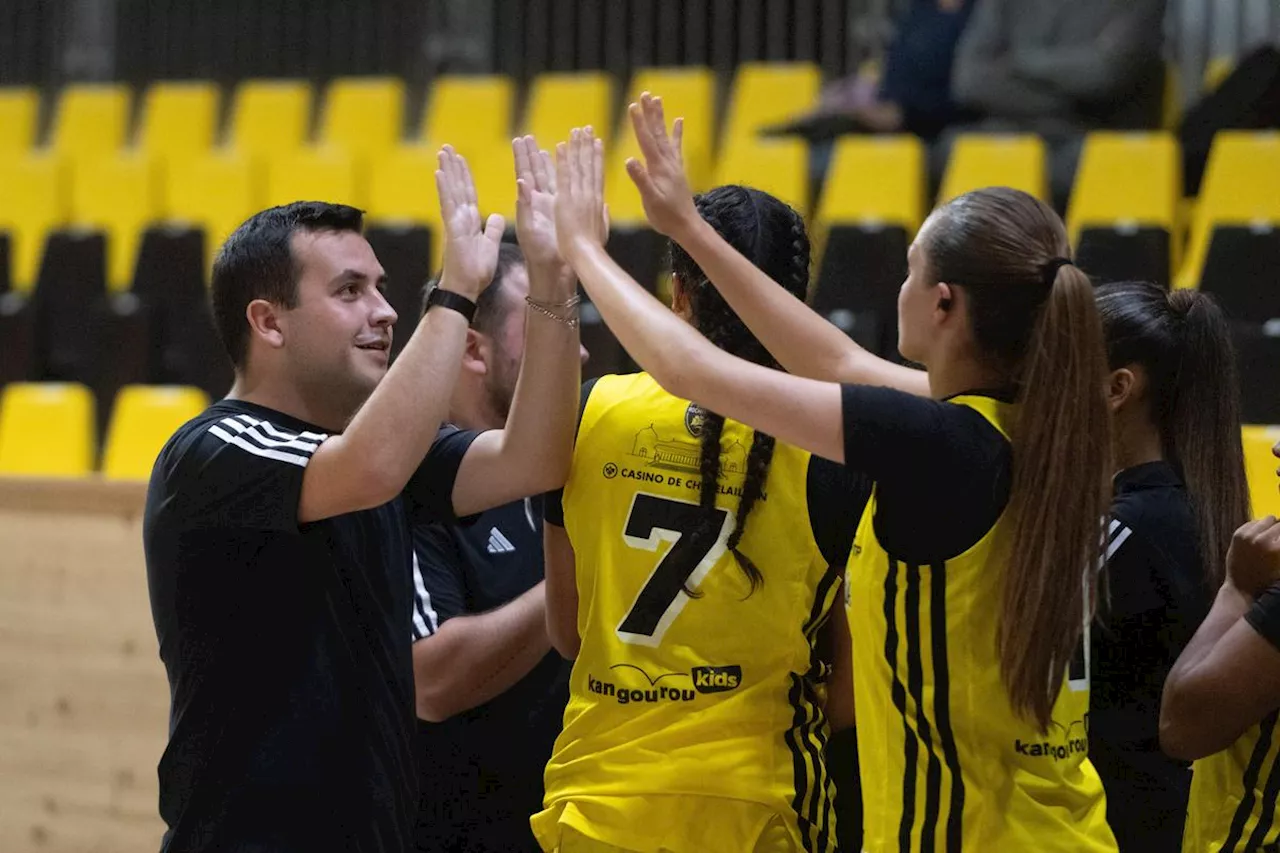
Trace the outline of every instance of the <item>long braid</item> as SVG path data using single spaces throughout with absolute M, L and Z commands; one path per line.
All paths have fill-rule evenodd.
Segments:
M 728 185 L 705 194 L 697 198 L 700 215 L 740 252 L 798 298 L 805 299 L 809 280 L 810 243 L 802 219 L 793 209 L 761 191 Z M 674 242 L 671 247 L 673 271 L 679 273 L 691 303 L 694 326 L 711 342 L 723 350 L 754 363 L 779 369 L 778 363 L 738 317 L 683 250 Z M 755 591 L 765 580 L 758 566 L 739 549 L 750 513 L 762 498 L 776 444 L 774 437 L 754 431 L 747 459 L 747 468 L 737 511 L 737 520 L 726 544 Z M 715 506 L 721 470 L 721 439 L 725 421 L 722 416 L 704 410 L 700 449 L 701 505 L 707 515 L 694 536 L 717 536 Z M 736 228 L 725 228 L 722 219 L 733 218 Z M 748 211 L 749 224 L 743 221 L 743 211 Z

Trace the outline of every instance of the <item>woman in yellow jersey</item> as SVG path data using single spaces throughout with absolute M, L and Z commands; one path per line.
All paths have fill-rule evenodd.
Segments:
M 1167 677 L 1161 706 L 1160 743 L 1168 754 L 1195 761 L 1183 846 L 1184 853 L 1261 853 L 1280 849 L 1280 817 L 1276 812 L 1280 786 L 1280 623 L 1280 523 L 1270 516 L 1244 525 L 1235 534 L 1227 556 L 1227 575 L 1209 614 Z M 1280 458 L 1279 443 L 1272 452 Z
M 870 485 L 839 467 L 663 391 L 650 376 L 640 374 L 602 376 L 585 387 L 572 471 L 560 499 L 547 501 L 545 531 L 548 631 L 560 653 L 575 659 L 563 729 L 545 773 L 545 810 L 531 820 L 544 850 L 694 853 L 834 853 L 836 846 L 831 784 L 823 762 L 829 713 L 849 718 L 848 641 L 842 618 L 844 715 L 825 684 L 833 662 L 820 651 L 819 637 L 833 609 L 840 617 L 839 584 L 855 527 L 841 506 L 865 500 Z M 699 196 L 694 205 L 701 218 L 798 297 L 806 292 L 810 259 L 804 223 L 795 211 L 766 192 L 726 185 Z M 721 349 L 767 369 L 777 366 L 679 246 L 671 246 L 674 320 L 688 322 Z
M 1069 262 L 1065 228 L 1050 208 L 1021 192 L 983 189 L 949 202 L 931 216 L 914 240 L 899 301 L 900 349 L 928 373 L 893 365 L 870 355 L 778 287 L 703 223 L 692 208 L 679 153 L 680 122 L 669 139 L 659 103 L 646 96 L 631 112 L 646 163 L 628 162 L 653 225 L 682 246 L 785 369 L 814 379 L 759 368 L 716 348 L 669 316 L 611 260 L 587 221 L 603 204 L 597 151 L 579 135 L 559 157 L 558 237 L 562 253 L 623 345 L 667 390 L 871 476 L 875 486 L 854 542 L 847 578 L 866 851 L 1115 851 L 1100 780 L 1087 759 L 1088 670 L 1079 644 L 1092 607 L 1111 469 L 1102 331 L 1089 279 Z

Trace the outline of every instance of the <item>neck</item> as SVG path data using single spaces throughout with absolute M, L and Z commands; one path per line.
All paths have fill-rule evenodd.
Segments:
M 465 430 L 482 431 L 492 429 L 501 429 L 505 424 L 492 410 L 492 406 L 488 405 L 481 387 L 472 387 L 472 383 L 460 381 L 451 400 L 448 415 L 448 422 Z
M 1165 457 L 1163 447 L 1158 432 L 1149 425 L 1134 426 L 1124 424 L 1121 418 L 1116 418 L 1116 435 L 1114 451 L 1116 470 L 1121 471 L 1149 462 L 1162 461 Z
M 973 360 L 958 358 L 943 358 L 938 366 L 929 368 L 928 373 L 931 396 L 935 399 L 945 399 L 965 392 L 986 389 L 999 389 L 1009 384 L 1008 377 L 999 371 L 988 368 Z
M 333 402 L 319 403 L 302 389 L 293 384 L 278 378 L 273 379 L 251 376 L 238 370 L 233 386 L 227 395 L 227 399 L 241 400 L 275 410 L 289 416 L 323 428 L 330 433 L 340 433 L 354 413 L 341 411 Z

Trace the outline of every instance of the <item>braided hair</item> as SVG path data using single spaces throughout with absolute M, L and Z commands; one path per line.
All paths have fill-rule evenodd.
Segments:
M 758 189 L 727 184 L 697 196 L 694 201 L 701 216 L 732 246 L 793 295 L 804 300 L 809 284 L 810 244 L 802 217 L 787 204 Z M 677 243 L 670 243 L 671 268 L 690 302 L 693 326 L 711 342 L 727 352 L 754 363 L 778 369 L 778 363 L 730 307 L 692 259 Z M 747 457 L 745 479 L 738 506 L 737 523 L 726 543 L 751 585 L 752 593 L 763 583 L 763 576 L 754 562 L 739 549 L 750 514 L 763 493 L 775 446 L 774 437 L 755 431 Z M 721 471 L 721 440 L 725 418 L 704 409 L 700 434 L 701 505 L 706 517 L 694 536 L 715 538 L 717 517 L 715 505 Z

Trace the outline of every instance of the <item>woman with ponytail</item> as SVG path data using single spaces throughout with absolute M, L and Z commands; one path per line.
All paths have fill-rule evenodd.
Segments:
M 562 251 L 602 315 L 634 359 L 668 390 L 868 476 L 875 483 L 870 501 L 841 508 L 861 518 L 846 576 L 866 851 L 1034 851 L 1038 853 L 1115 851 L 1100 780 L 1087 759 L 1089 680 L 1083 633 L 1093 611 L 1112 464 L 1103 336 L 1090 281 L 1070 262 L 1064 225 L 1049 207 L 1022 192 L 998 188 L 967 193 L 934 211 L 915 238 L 898 303 L 901 354 L 928 369 L 914 372 L 865 353 L 790 295 L 701 221 L 691 203 L 679 150 L 680 120 L 670 138 L 659 102 L 646 95 L 630 112 L 646 163 L 628 162 L 653 226 L 683 247 L 737 314 L 791 375 L 758 367 L 721 350 L 673 319 L 612 261 L 588 225 L 603 205 L 600 146 L 579 134 L 559 152 L 558 237 Z
M 1104 284 L 1095 291 L 1107 344 L 1115 465 L 1103 587 L 1091 636 L 1092 699 L 1089 753 L 1107 792 L 1108 819 L 1123 853 L 1173 853 L 1180 850 L 1192 775 L 1188 764 L 1163 754 L 1159 744 L 1160 696 L 1167 674 L 1202 622 L 1221 583 L 1232 533 L 1249 518 L 1235 365 L 1228 324 L 1211 296 L 1190 290 L 1169 291 L 1145 282 Z
M 560 653 L 575 659 L 563 730 L 546 770 L 545 809 L 531 820 L 544 850 L 780 853 L 836 850 L 831 781 L 822 758 L 830 727 L 851 724 L 849 645 L 838 593 L 856 522 L 842 508 L 865 500 L 870 486 L 841 467 L 724 417 L 718 410 L 665 392 L 648 374 L 600 377 L 586 387 L 570 477 L 559 499 L 547 501 L 545 532 L 548 632 Z M 767 193 L 740 186 L 722 186 L 693 199 L 696 215 L 745 257 L 798 296 L 807 289 L 810 259 L 804 223 L 795 211 Z M 774 373 L 778 364 L 733 312 L 686 251 L 672 243 L 672 321 L 730 356 Z

